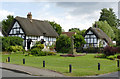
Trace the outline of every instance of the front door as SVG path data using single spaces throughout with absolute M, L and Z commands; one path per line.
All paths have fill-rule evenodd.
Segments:
M 32 41 L 31 39 L 27 39 L 27 49 L 30 49 L 30 45 Z

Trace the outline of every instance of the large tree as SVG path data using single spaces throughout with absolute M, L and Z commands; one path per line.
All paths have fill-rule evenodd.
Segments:
M 101 10 L 100 15 L 101 13 L 99 20 L 100 21 L 107 21 L 107 22 L 112 28 L 114 32 L 115 36 L 116 37 L 112 40 L 118 41 L 116 42 L 120 41 L 120 38 L 118 38 L 119 33 L 118 35 L 119 29 L 118 31 L 119 22 L 120 20 L 116 18 L 118 17 L 115 15 L 115 11 L 114 13 L 112 8 L 106 9 L 108 8 L 104 8 L 102 9 Z
M 109 24 L 108 25 L 107 21 L 96 21 L 95 23 L 94 25 L 93 23 L 93 27 L 95 27 L 95 25 L 96 24 L 98 28 L 99 28 L 104 32 L 112 39 L 116 38 L 115 37 L 114 31 L 113 30 Z
M 7 31 L 10 25 L 14 18 L 14 16 L 10 15 L 8 15 L 6 20 L 5 18 L 2 22 L 2 28 L 7 34 Z
M 49 22 L 51 25 L 59 35 L 62 33 L 62 27 L 60 25 L 53 21 L 54 22 L 49 21 Z

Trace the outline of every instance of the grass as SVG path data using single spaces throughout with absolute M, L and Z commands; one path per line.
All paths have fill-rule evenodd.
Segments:
M 33 56 L 26 56 L 19 54 L 13 54 L 9 55 L 2 55 L 2 62 L 6 62 L 7 57 L 10 57 L 11 58 L 11 62 L 9 63 L 23 65 L 22 63 L 22 59 L 24 58 L 26 59 L 26 63 L 25 66 L 30 66 L 39 68 L 43 68 L 42 65 L 43 60 L 45 60 L 46 64 L 45 70 L 46 69 L 47 69 L 59 72 L 65 74 L 63 75 L 72 76 L 86 76 L 95 75 L 107 73 L 113 72 L 117 71 L 118 67 L 117 69 L 117 64 L 115 60 L 102 59 L 98 58 L 94 58 L 95 54 L 88 54 L 84 56 L 74 57 L 62 57 L 58 55 L 54 56 L 41 56 L 37 57 Z M 69 73 L 69 71 L 68 67 L 70 63 L 72 66 L 72 73 Z M 101 69 L 99 72 L 97 68 L 98 62 L 101 64 Z

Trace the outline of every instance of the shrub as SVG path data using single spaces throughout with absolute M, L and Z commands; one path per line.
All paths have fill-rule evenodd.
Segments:
M 106 46 L 103 51 L 105 52 L 103 53 L 107 56 L 108 56 L 116 54 L 116 48 L 114 47 Z
M 94 57 L 97 58 L 106 58 L 106 55 L 102 54 L 98 54 Z
M 62 33 L 58 39 L 57 38 L 56 45 L 56 50 L 57 52 L 68 53 L 71 48 L 71 40 L 67 35 L 63 34 Z
M 24 50 L 22 46 L 21 46 L 15 45 L 17 46 L 10 46 L 8 50 L 12 52 L 23 51 Z
M 48 52 L 48 55 L 56 55 L 56 53 L 54 52 Z
M 83 52 L 90 53 L 97 53 L 102 51 L 104 49 L 100 48 L 94 47 L 88 47 L 90 48 L 86 48 L 82 49 Z
M 108 56 L 105 58 L 113 60 L 115 59 L 114 55 L 109 55 L 111 56 Z
M 16 45 L 20 46 L 23 46 L 23 39 L 19 37 L 13 36 L 14 37 L 11 36 L 9 37 L 2 37 L 2 50 L 5 51 L 9 51 L 10 46 L 18 46 Z
M 34 49 L 31 49 L 30 54 L 36 56 L 38 56 L 41 51 L 41 49 L 36 48 L 32 48 Z
M 43 56 L 52 55 L 56 55 L 56 53 L 47 51 L 41 51 L 41 49 L 36 48 L 32 48 L 34 49 L 31 49 L 30 53 L 29 51 L 30 55 L 39 56 Z
M 30 49 L 37 48 L 42 50 L 44 48 L 44 44 L 39 44 L 37 43 Z

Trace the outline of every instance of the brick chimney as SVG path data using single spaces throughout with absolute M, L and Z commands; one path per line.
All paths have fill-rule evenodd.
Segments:
M 32 23 L 32 15 L 30 11 L 27 15 L 27 17 Z

